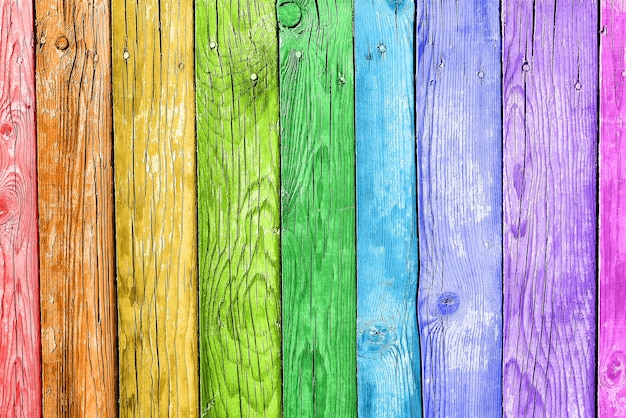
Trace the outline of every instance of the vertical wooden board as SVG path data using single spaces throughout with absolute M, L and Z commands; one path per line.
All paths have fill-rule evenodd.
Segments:
M 40 319 L 39 298 L 37 229 L 36 139 L 35 134 L 35 101 L 33 3 L 29 1 L 15 0 L 3 0 L 0 5 L 0 252 L 0 410 L 3 417 L 36 417 L 41 415 Z
M 196 1 L 196 59 L 197 99 L 200 298 L 200 335 L 201 415 L 215 417 L 280 416 L 282 401 L 280 312 L 279 170 L 278 44 L 275 0 L 253 0 L 237 3 L 221 0 Z
M 354 93 L 352 4 L 351 0 L 280 0 L 277 11 L 280 30 L 281 179 L 281 231 L 283 302 L 283 364 L 284 416 L 289 417 L 356 417 L 356 314 Z
M 113 97 L 118 318 L 120 389 L 120 415 L 142 417 L 197 416 L 199 412 L 197 309 L 196 177 L 193 24 L 193 3 L 189 0 L 149 0 L 138 2 L 114 0 L 112 6 Z
M 507 0 L 503 4 L 504 193 L 503 227 L 504 249 L 504 308 L 503 399 L 505 416 L 590 417 L 595 416 L 596 216 L 596 180 L 598 61 L 598 2 L 573 0 L 536 2 L 528 0 Z
M 416 80 L 419 253 L 420 264 L 418 310 L 421 346 L 424 417 L 495 417 L 501 415 L 502 305 L 501 202 L 501 46 L 499 2 L 470 0 L 456 2 L 428 0 L 417 3 Z
M 117 330 L 114 273 L 112 140 L 109 9 L 109 1 L 97 0 L 88 4 L 82 1 L 36 0 L 37 31 L 37 128 L 38 164 L 42 345 L 43 415 L 51 417 L 83 416 L 117 417 Z
M 626 133 L 626 57 L 626 4 L 619 0 L 603 0 L 601 4 L 600 71 L 600 121 L 599 222 L 599 295 L 598 400 L 598 417 L 626 417 L 626 288 L 623 275 L 626 269 L 626 181 L 626 143 L 622 140 Z
M 417 279 L 417 236 L 414 95 L 414 21 L 415 5 L 414 1 L 355 0 L 355 46 L 357 217 L 357 337 L 358 417 L 406 417 L 421 416 L 420 369 L 419 346 L 416 315 Z

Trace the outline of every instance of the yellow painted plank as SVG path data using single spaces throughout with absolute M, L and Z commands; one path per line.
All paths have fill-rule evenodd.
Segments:
M 146 0 L 139 2 L 112 0 L 113 97 L 117 273 L 119 332 L 120 412 L 121 417 L 192 417 L 198 415 L 197 280 L 194 101 L 193 0 Z

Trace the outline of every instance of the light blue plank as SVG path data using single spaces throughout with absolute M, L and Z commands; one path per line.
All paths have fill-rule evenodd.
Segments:
M 417 244 L 414 97 L 414 3 L 410 1 L 355 0 L 356 131 L 357 175 L 357 270 L 358 286 L 357 315 L 358 319 L 357 340 L 358 347 L 357 368 L 359 417 L 415 417 L 421 415 L 419 347 L 416 313 L 417 281 Z
M 502 196 L 501 53 L 500 2 L 493 0 L 424 0 L 417 5 L 416 108 L 418 155 L 418 209 L 420 266 L 418 308 L 422 360 L 424 417 L 500 417 L 502 413 L 501 377 L 502 367 Z

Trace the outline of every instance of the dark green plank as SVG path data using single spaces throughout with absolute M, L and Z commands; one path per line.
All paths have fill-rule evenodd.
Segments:
M 196 4 L 196 55 L 198 155 L 198 222 L 199 228 L 201 416 L 222 417 L 278 417 L 281 410 L 280 269 L 279 216 L 278 62 L 276 8 L 274 0 L 243 0 L 239 2 L 220 0 L 198 0 Z
M 355 251 L 354 89 L 352 17 L 352 2 L 348 0 L 296 0 L 277 3 L 280 31 L 281 177 L 283 289 L 283 312 L 284 340 L 283 345 L 284 417 L 356 417 L 356 274 Z

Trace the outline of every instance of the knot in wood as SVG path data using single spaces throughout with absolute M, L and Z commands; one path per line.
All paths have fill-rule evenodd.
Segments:
M 382 323 L 374 323 L 366 327 L 359 332 L 357 346 L 360 355 L 366 357 L 373 354 L 379 354 L 395 342 L 396 338 L 395 330 Z
M 442 315 L 450 315 L 454 313 L 458 310 L 460 302 L 460 298 L 456 293 L 452 292 L 444 292 L 439 295 L 437 301 L 437 307 L 439 311 Z
M 624 385 L 626 376 L 626 357 L 622 351 L 616 351 L 611 354 L 608 360 L 603 371 L 602 376 L 605 384 L 610 387 L 619 387 Z
M 293 2 L 288 1 L 279 5 L 277 13 L 278 15 L 278 20 L 281 25 L 287 28 L 293 28 L 297 26 L 300 22 L 302 18 L 302 12 L 300 8 L 297 4 Z
M 4 123 L 0 128 L 0 134 L 4 140 L 7 140 L 11 138 L 14 131 L 12 124 L 8 123 Z
M 63 35 L 62 35 L 58 37 L 55 43 L 55 47 L 59 50 L 66 50 L 69 46 L 69 42 L 67 38 Z

